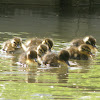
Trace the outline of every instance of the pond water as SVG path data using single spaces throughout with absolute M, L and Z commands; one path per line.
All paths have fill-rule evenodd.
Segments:
M 78 100 L 100 100 L 100 61 L 100 38 L 99 40 L 100 34 L 100 7 L 95 7 L 91 8 L 87 7 L 80 7 L 76 8 L 76 7 L 71 8 L 67 7 L 63 8 L 47 6 L 43 6 L 23 5 L 0 5 L 0 46 L 1 48 L 3 42 L 16 36 L 21 37 L 24 41 L 30 38 L 35 37 L 42 38 L 46 37 L 51 38 L 54 40 L 54 45 L 53 50 L 58 51 L 65 47 L 70 46 L 70 41 L 75 38 L 83 37 L 87 35 L 92 35 L 97 39 L 97 43 L 98 51 L 94 59 L 90 61 L 84 61 L 82 60 L 78 61 L 74 60 L 70 60 L 71 66 L 67 68 L 47 68 L 39 67 L 39 68 L 34 66 L 32 67 L 22 67 L 17 64 L 18 60 L 18 54 L 13 55 L 0 52 L 0 100 Z

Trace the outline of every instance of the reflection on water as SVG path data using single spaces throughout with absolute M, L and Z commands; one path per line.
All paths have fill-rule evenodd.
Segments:
M 100 53 L 98 52 L 96 56 L 93 60 L 89 61 L 84 61 L 70 60 L 71 67 L 55 67 L 53 68 L 47 67 L 23 66 L 23 67 L 17 64 L 19 55 L 17 54 L 9 55 L 11 54 L 5 54 L 0 51 L 0 99 L 25 99 L 29 100 L 33 99 L 37 100 L 42 99 L 42 100 L 55 99 L 59 100 L 66 99 L 66 100 L 73 99 L 84 99 L 99 100 L 100 98 L 99 94 L 100 90 L 99 91 L 100 87 L 99 83 L 100 81 L 100 76 L 99 72 L 100 68 Z M 99 25 L 100 18 L 100 14 L 99 7 L 95 8 L 82 7 L 80 8 L 67 8 L 49 7 L 45 6 L 41 7 L 37 7 L 24 5 L 1 5 L 0 8 L 0 26 L 1 30 L 0 35 L 0 46 L 2 46 L 2 43 L 7 40 L 13 38 L 11 37 L 17 36 L 21 37 L 24 41 L 29 38 L 34 37 L 41 37 L 39 38 L 49 37 L 53 39 L 54 41 L 54 51 L 58 51 L 63 48 L 70 45 L 69 41 L 70 41 L 74 38 L 83 37 L 87 35 L 93 35 L 97 40 L 98 51 L 99 51 L 99 43 L 100 43 L 99 36 L 99 31 L 100 23 Z

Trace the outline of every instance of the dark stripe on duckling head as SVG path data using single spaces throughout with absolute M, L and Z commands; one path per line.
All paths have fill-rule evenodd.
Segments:
M 47 51 L 47 46 L 43 44 L 41 44 L 40 47 L 42 51 L 42 53 L 46 53 Z
M 22 42 L 21 38 L 17 37 L 15 37 L 15 38 L 11 40 L 12 46 L 12 47 L 17 48 L 21 48 L 21 42 Z
M 95 46 L 96 42 L 96 39 L 92 36 L 88 36 L 83 39 L 83 41 L 87 44 L 94 46 Z
M 38 56 L 40 56 L 40 57 L 46 53 L 47 51 L 47 46 L 44 44 L 42 44 L 38 46 L 37 49 Z
M 87 44 L 83 44 L 79 46 L 79 51 L 85 53 L 90 54 L 91 50 Z
M 41 43 L 44 44 L 48 45 L 50 52 L 53 45 L 53 41 L 50 39 L 46 39 Z

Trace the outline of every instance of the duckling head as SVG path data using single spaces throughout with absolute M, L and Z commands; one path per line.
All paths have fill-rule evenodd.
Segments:
M 91 50 L 87 44 L 83 44 L 79 46 L 78 49 L 81 54 L 84 54 L 88 56 L 92 57 L 93 53 L 92 55 Z
M 15 38 L 11 40 L 12 47 L 17 49 L 20 48 L 21 48 L 22 43 L 22 39 L 18 37 L 15 37 Z
M 27 51 L 27 59 L 30 60 L 35 60 L 33 61 L 38 62 L 36 61 L 37 57 L 37 52 L 34 50 L 29 50 L 31 51 Z
M 37 48 L 37 55 L 41 57 L 42 56 L 46 53 L 48 48 L 47 47 L 45 44 L 40 44 Z
M 87 37 L 83 38 L 83 41 L 87 44 L 91 45 L 96 48 L 95 43 L 96 45 L 96 39 L 92 36 L 85 36 Z
M 42 43 L 42 44 L 46 44 L 48 47 L 50 52 L 51 50 L 51 49 L 53 46 L 53 41 L 52 40 L 47 38 L 48 39 L 44 39 Z
M 68 51 L 66 50 L 61 50 L 58 55 L 59 59 L 60 60 L 66 62 L 66 64 L 70 66 L 69 62 L 68 61 L 70 57 L 70 55 Z

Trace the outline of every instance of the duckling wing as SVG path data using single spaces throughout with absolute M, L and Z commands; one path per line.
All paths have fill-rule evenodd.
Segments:
M 74 40 L 71 42 L 72 46 L 76 46 L 77 47 L 81 45 L 82 44 L 84 44 L 84 41 L 81 39 L 77 39 L 75 40 Z

